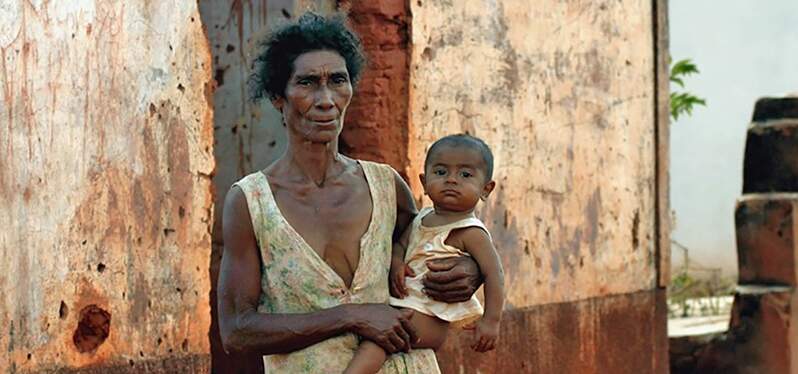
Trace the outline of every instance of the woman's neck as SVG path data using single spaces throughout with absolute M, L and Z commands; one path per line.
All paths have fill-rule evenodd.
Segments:
M 343 168 L 342 157 L 338 152 L 337 141 L 326 143 L 314 143 L 306 141 L 293 142 L 289 142 L 284 158 L 288 163 L 293 173 L 298 176 L 303 177 L 313 183 L 318 187 L 323 187 L 327 180 L 339 174 Z

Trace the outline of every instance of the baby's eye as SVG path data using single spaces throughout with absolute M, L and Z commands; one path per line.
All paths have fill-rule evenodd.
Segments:
M 437 169 L 432 172 L 436 175 L 441 176 L 442 176 L 446 174 L 446 170 L 442 169 Z
M 461 174 L 462 177 L 467 178 L 471 177 L 473 174 L 467 171 L 462 171 Z

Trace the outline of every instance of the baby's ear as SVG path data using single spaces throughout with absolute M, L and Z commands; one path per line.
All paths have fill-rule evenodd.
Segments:
M 496 184 L 495 181 L 491 180 L 492 181 L 487 182 L 483 188 L 480 197 L 481 200 L 485 201 L 490 194 L 494 189 Z
M 419 176 L 419 180 L 423 187 L 424 185 L 425 187 L 425 179 L 426 181 L 425 175 L 424 173 L 420 173 Z

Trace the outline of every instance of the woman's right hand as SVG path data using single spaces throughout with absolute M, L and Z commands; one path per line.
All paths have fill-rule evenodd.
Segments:
M 348 304 L 347 314 L 351 320 L 353 328 L 353 332 L 365 339 L 372 341 L 384 349 L 387 353 L 408 352 L 412 343 L 418 342 L 417 334 L 410 321 L 414 311 L 410 309 L 397 309 L 385 304 Z

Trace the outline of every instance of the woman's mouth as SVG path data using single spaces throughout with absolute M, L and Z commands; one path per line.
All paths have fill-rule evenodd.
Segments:
M 336 124 L 336 119 L 331 119 L 327 120 L 312 120 L 312 122 L 315 126 L 324 127 L 334 127 Z

